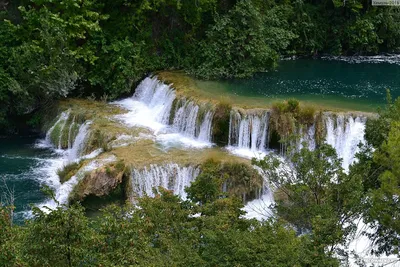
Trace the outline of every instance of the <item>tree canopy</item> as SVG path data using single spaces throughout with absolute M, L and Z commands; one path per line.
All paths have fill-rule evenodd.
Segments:
M 53 101 L 66 96 L 92 96 L 105 99 L 112 99 L 131 92 L 139 80 L 149 72 L 164 69 L 181 69 L 198 77 L 208 79 L 249 77 L 255 73 L 271 70 L 276 67 L 280 56 L 291 55 L 344 54 L 369 54 L 398 51 L 400 42 L 399 13 L 396 8 L 389 7 L 377 8 L 364 1 L 297 1 L 193 0 L 187 1 L 173 0 L 141 1 L 79 0 L 58 1 L 46 0 L 19 0 L 4 2 L 0 7 L 0 98 L 3 104 L 0 108 L 0 130 L 10 132 L 17 131 L 15 120 L 29 122 L 31 127 L 40 124 L 40 110 L 51 105 Z

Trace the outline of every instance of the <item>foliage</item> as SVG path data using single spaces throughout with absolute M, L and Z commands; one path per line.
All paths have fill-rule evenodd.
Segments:
M 94 238 L 93 231 L 88 226 L 88 220 L 85 216 L 83 208 L 79 206 L 75 206 L 68 208 L 61 206 L 48 213 L 36 208 L 33 209 L 34 220 L 28 223 L 26 235 L 22 242 L 23 246 L 22 251 L 23 257 L 27 265 L 32 266 L 75 266 L 90 263 L 90 248 Z
M 315 118 L 315 108 L 311 106 L 300 106 L 299 101 L 295 99 L 290 99 L 284 102 L 279 102 L 275 103 L 272 107 L 270 118 L 271 123 L 270 125 L 272 133 L 277 135 L 280 143 L 280 150 L 285 153 L 287 144 L 293 139 L 297 139 L 300 137 L 298 132 L 295 130 L 306 127 L 310 127 L 315 121 L 319 122 Z
M 262 16 L 257 8 L 253 5 L 251 1 L 240 1 L 226 15 L 216 18 L 214 26 L 206 33 L 206 40 L 200 46 L 200 63 L 194 73 L 203 78 L 210 78 L 221 77 L 225 78 L 249 76 L 256 72 L 264 71 L 275 66 L 278 58 L 278 53 L 269 45 L 269 41 L 273 38 L 274 32 L 270 32 L 269 37 L 265 28 Z
M 63 1 L 43 0 L 5 1 L 0 7 L 0 99 L 3 104 L 0 108 L 0 131 L 17 132 L 15 120 L 20 120 L 34 127 L 38 127 L 54 100 L 69 96 L 92 96 L 110 100 L 130 93 L 140 79 L 151 71 L 180 69 L 203 78 L 239 78 L 251 76 L 256 72 L 273 70 L 277 64 L 280 56 L 291 55 L 315 56 L 324 53 L 350 55 L 355 54 L 373 54 L 383 52 L 398 52 L 400 47 L 399 13 L 396 8 L 386 7 L 374 8 L 366 1 L 339 1 L 327 2 L 303 0 L 293 1 L 268 1 L 252 0 L 248 1 L 196 0 L 184 1 L 178 0 L 140 1 L 112 0 L 71 0 Z
M 122 207 L 113 205 L 103 210 L 101 215 L 90 221 L 85 217 L 83 208 L 77 204 L 69 207 L 61 206 L 49 212 L 34 208 L 34 218 L 28 221 L 25 226 L 10 226 L 4 218 L 3 209 L 0 209 L 0 226 L 7 231 L 1 231 L 0 248 L 14 248 L 14 250 L 0 250 L 0 261 L 4 266 L 127 266 L 131 265 L 148 266 L 278 266 L 305 266 L 309 264 L 334 266 L 337 261 L 328 255 L 315 256 L 309 237 L 305 236 L 300 237 L 286 224 L 281 221 L 272 220 L 261 222 L 242 218 L 242 203 L 234 198 L 227 197 L 215 199 L 201 205 L 191 200 L 183 201 L 171 192 L 160 188 L 155 198 L 145 197 L 140 199 L 136 206 L 127 205 Z
M 220 101 L 216 107 L 213 119 L 212 136 L 212 140 L 219 145 L 227 145 L 229 140 L 229 126 L 230 114 L 232 107 L 232 106 L 229 102 L 225 101 Z
M 66 165 L 61 168 L 62 169 L 57 170 L 57 174 L 59 177 L 61 183 L 63 183 L 69 180 L 72 176 L 76 174 L 76 173 L 82 166 L 82 162 L 73 162 L 71 163 Z
M 216 201 L 218 199 L 226 197 L 224 196 L 236 197 L 240 199 L 244 202 L 251 200 L 258 196 L 263 186 L 263 179 L 257 171 L 248 164 L 235 162 L 227 162 L 223 163 L 210 158 L 201 165 L 201 173 L 192 183 L 190 187 L 186 189 L 189 198 L 196 202 L 204 204 Z
M 400 226 L 398 221 L 400 203 L 398 198 L 400 185 L 399 174 L 398 158 L 400 154 L 399 148 L 400 128 L 400 119 L 399 115 L 400 103 L 400 98 L 393 102 L 388 92 L 388 103 L 385 108 L 379 111 L 379 117 L 368 122 L 365 133 L 366 143 L 358 155 L 359 163 L 352 167 L 351 172 L 360 175 L 363 179 L 366 195 L 364 207 L 364 221 L 374 230 L 368 233 L 369 237 L 373 240 L 377 247 L 372 251 L 377 254 L 381 254 L 386 253 L 400 255 L 398 248 L 400 243 Z
M 276 200 L 275 209 L 279 216 L 291 223 L 302 233 L 309 233 L 314 243 L 315 252 L 319 255 L 324 255 L 325 250 L 332 254 L 337 244 L 343 244 L 348 236 L 355 230 L 354 220 L 360 213 L 360 200 L 362 196 L 362 183 L 358 176 L 350 176 L 344 173 L 339 160 L 334 149 L 328 145 L 322 145 L 313 151 L 303 148 L 299 151 L 292 151 L 288 153 L 288 158 L 283 161 L 275 156 L 268 156 L 262 160 L 252 160 L 255 164 L 261 168 L 274 186 L 283 192 L 283 196 Z

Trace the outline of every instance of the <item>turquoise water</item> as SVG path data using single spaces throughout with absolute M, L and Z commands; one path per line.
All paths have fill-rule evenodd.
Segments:
M 214 82 L 198 82 L 198 85 L 205 90 L 213 90 L 210 88 L 218 88 L 220 92 L 242 97 L 265 98 L 270 100 L 294 98 L 332 107 L 372 111 L 378 106 L 385 104 L 386 98 L 386 89 L 390 89 L 393 96 L 400 97 L 400 59 L 394 62 L 390 60 L 362 60 L 351 60 L 347 57 L 346 60 L 316 59 L 307 59 L 287 60 L 281 61 L 277 70 L 270 72 L 257 74 L 252 79 L 238 80 L 233 80 Z
M 48 179 L 47 172 L 49 164 L 56 156 L 51 150 L 43 148 L 37 148 L 35 145 L 37 139 L 34 137 L 13 137 L 11 138 L 0 138 L 0 194 L 3 198 L 5 193 L 4 180 L 10 190 L 14 190 L 15 200 L 15 221 L 21 223 L 30 209 L 30 204 L 36 204 L 44 202 L 46 197 L 41 190 L 42 185 L 44 185 Z
M 257 74 L 254 78 L 245 80 L 234 80 L 219 82 L 197 82 L 205 93 L 208 89 L 210 97 L 219 97 L 224 94 L 236 96 L 239 103 L 244 103 L 250 98 L 249 102 L 262 100 L 266 102 L 293 97 L 301 100 L 339 108 L 351 108 L 359 110 L 374 111 L 377 106 L 385 104 L 386 89 L 390 89 L 394 97 L 400 96 L 400 67 L 396 61 L 390 63 L 370 63 L 375 61 L 352 64 L 345 61 L 301 59 L 297 60 L 282 61 L 277 71 L 266 73 Z M 35 145 L 38 137 L 14 137 L 12 138 L 0 138 L 0 196 L 4 194 L 3 179 L 7 186 L 15 191 L 16 221 L 21 223 L 28 213 L 31 204 L 37 204 L 46 202 L 46 196 L 40 191 L 44 184 L 54 188 L 59 182 L 55 170 L 62 165 L 62 158 L 53 150 Z

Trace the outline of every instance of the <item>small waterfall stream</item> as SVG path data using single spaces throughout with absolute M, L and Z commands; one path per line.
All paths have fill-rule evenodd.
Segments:
M 74 141 L 72 146 L 68 151 L 68 159 L 69 161 L 73 161 L 77 159 L 82 156 L 82 152 L 83 152 L 86 141 L 89 135 L 89 127 L 91 123 L 90 121 L 87 121 L 79 127 L 79 130 L 77 135 Z
M 135 195 L 141 197 L 146 195 L 149 196 L 154 196 L 153 189 L 155 187 L 162 187 L 172 191 L 184 199 L 186 199 L 186 193 L 184 189 L 189 186 L 192 181 L 199 175 L 200 169 L 192 166 L 182 167 L 176 164 L 172 164 L 160 165 L 152 165 L 141 170 L 133 169 L 132 172 L 132 187 Z
M 354 117 L 352 116 L 347 116 L 339 114 L 335 116 L 330 115 L 326 115 L 325 119 L 326 129 L 327 134 L 326 137 L 326 143 L 332 146 L 336 151 L 339 157 L 343 159 L 342 166 L 347 172 L 349 167 L 354 161 L 356 153 L 359 151 L 358 145 L 365 142 L 364 137 L 366 118 L 358 116 Z
M 265 111 L 260 114 L 242 114 L 236 110 L 232 110 L 230 115 L 229 134 L 229 146 L 254 152 L 265 152 L 268 147 L 269 114 L 269 113 Z

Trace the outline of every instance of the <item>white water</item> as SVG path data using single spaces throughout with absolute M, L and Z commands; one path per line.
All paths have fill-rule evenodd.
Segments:
M 308 149 L 313 150 L 316 148 L 315 129 L 315 124 L 314 124 L 307 129 L 301 128 L 300 131 L 300 138 L 298 146 L 298 150 L 299 149 L 303 148 L 303 143 L 305 143 L 308 147 Z
M 196 136 L 196 125 L 199 108 L 199 106 L 194 104 L 192 101 L 188 102 L 184 101 L 184 104 L 180 107 L 178 107 L 175 113 L 175 114 L 172 127 L 178 132 L 183 134 L 186 136 L 192 137 Z
M 58 119 L 54 124 L 48 131 L 46 134 L 45 140 L 40 141 L 40 143 L 38 143 L 38 147 L 39 146 L 43 145 L 43 147 L 47 147 L 49 144 L 50 146 L 57 145 L 55 144 L 52 145 L 51 138 L 51 134 L 56 126 L 60 123 L 63 123 L 64 126 L 69 117 L 70 111 L 71 110 L 67 110 L 67 111 L 61 113 Z M 60 148 L 60 143 L 58 143 L 56 148 Z M 59 138 L 60 140 L 61 138 L 61 134 Z
M 207 111 L 200 126 L 200 128 L 198 136 L 198 140 L 205 142 L 209 142 L 211 141 L 212 123 L 213 115 L 214 115 L 213 111 L 209 110 L 211 111 Z
M 45 148 L 53 148 L 54 152 L 58 154 L 58 158 L 50 159 L 36 171 L 46 174 L 41 176 L 46 178 L 40 181 L 51 188 L 54 192 L 55 201 L 51 199 L 44 203 L 37 205 L 44 211 L 48 211 L 57 207 L 57 202 L 60 204 L 66 204 L 70 193 L 74 187 L 84 175 L 85 172 L 93 170 L 108 162 L 116 160 L 115 158 L 111 158 L 100 160 L 94 160 L 78 171 L 76 175 L 66 182 L 61 185 L 57 171 L 73 161 L 78 161 L 83 158 L 88 159 L 95 157 L 101 153 L 101 149 L 96 150 L 88 155 L 82 155 L 82 152 L 90 132 L 89 129 L 91 122 L 88 121 L 80 126 L 79 131 L 75 139 L 71 148 L 65 150 L 59 149 L 55 149 L 49 138 L 55 126 L 50 128 L 44 140 L 39 140 L 38 147 Z M 56 125 L 61 122 L 65 123 L 69 116 L 69 112 L 63 112 L 55 124 Z
M 269 117 L 267 111 L 263 114 L 246 114 L 244 115 L 234 109 L 231 113 L 229 135 L 229 145 L 227 148 L 230 152 L 236 155 L 248 158 L 255 157 L 259 158 L 266 155 L 268 144 L 268 131 Z M 343 159 L 342 166 L 347 172 L 349 167 L 354 161 L 355 156 L 358 151 L 358 143 L 365 143 L 364 134 L 366 117 L 338 114 L 340 115 L 336 115 L 329 113 L 323 115 L 326 128 L 326 143 L 332 146 L 336 151 L 339 157 Z M 315 149 L 316 145 L 315 134 L 315 124 L 307 129 L 299 129 L 300 139 L 297 145 L 301 149 L 303 141 L 307 143 L 310 149 Z
M 343 159 L 342 166 L 347 172 L 350 165 L 354 162 L 356 153 L 359 151 L 358 144 L 365 142 L 364 137 L 365 125 L 366 119 L 358 116 L 357 117 L 341 115 L 337 115 L 336 119 L 333 118 L 333 116 L 329 114 L 325 116 L 325 122 L 327 134 L 326 139 L 326 143 L 332 146 L 336 151 L 339 157 Z
M 400 55 L 396 54 L 391 54 L 393 55 L 385 55 L 365 56 L 351 56 L 353 57 L 345 56 L 332 56 L 322 57 L 322 59 L 329 60 L 337 60 L 355 64 L 364 63 L 373 63 L 377 64 L 382 63 L 386 63 L 400 65 Z
M 68 151 L 68 159 L 69 161 L 73 161 L 79 158 L 81 155 L 83 151 L 88 135 L 89 131 L 89 127 L 91 123 L 91 122 L 88 121 L 80 126 L 79 131 L 73 143 L 72 147 Z
M 374 230 L 364 223 L 361 218 L 356 221 L 357 225 L 357 229 L 353 240 L 351 241 L 346 250 L 352 254 L 353 254 L 354 253 L 364 261 L 366 267 L 380 266 L 395 267 L 400 267 L 400 259 L 395 255 L 383 255 L 377 256 L 371 255 L 371 252 L 374 248 L 376 251 L 376 247 L 373 243 L 364 233 L 373 233 Z M 350 261 L 350 266 L 356 266 L 356 258 L 351 254 L 349 261 Z
M 122 106 L 129 111 L 116 117 L 129 127 L 144 127 L 153 131 L 156 136 L 156 140 L 168 147 L 172 145 L 180 144 L 184 147 L 193 147 L 198 148 L 211 146 L 211 128 L 213 115 L 212 111 L 208 111 L 200 124 L 198 119 L 200 107 L 192 101 L 181 99 L 174 112 L 174 117 L 172 121 L 172 125 L 169 124 L 172 111 L 173 103 L 176 98 L 175 90 L 169 86 L 162 83 L 155 77 L 151 78 L 145 78 L 137 88 L 133 97 L 112 103 Z
M 72 130 L 75 125 L 75 116 L 74 116 L 70 125 L 68 132 L 68 148 L 69 150 L 72 146 L 73 141 L 72 138 Z
M 162 187 L 172 191 L 184 199 L 186 199 L 186 193 L 184 189 L 189 186 L 192 181 L 199 175 L 200 169 L 190 166 L 186 167 L 182 167 L 176 164 L 154 165 L 153 164 L 148 168 L 145 167 L 143 170 L 132 169 L 132 187 L 134 194 L 139 197 L 146 196 L 154 197 L 153 188 Z
M 267 150 L 268 142 L 269 113 L 265 111 L 262 115 L 256 114 L 242 114 L 236 110 L 232 110 L 230 115 L 229 136 L 229 141 L 228 150 L 237 155 L 247 157 L 251 155 L 259 154 L 264 155 Z

